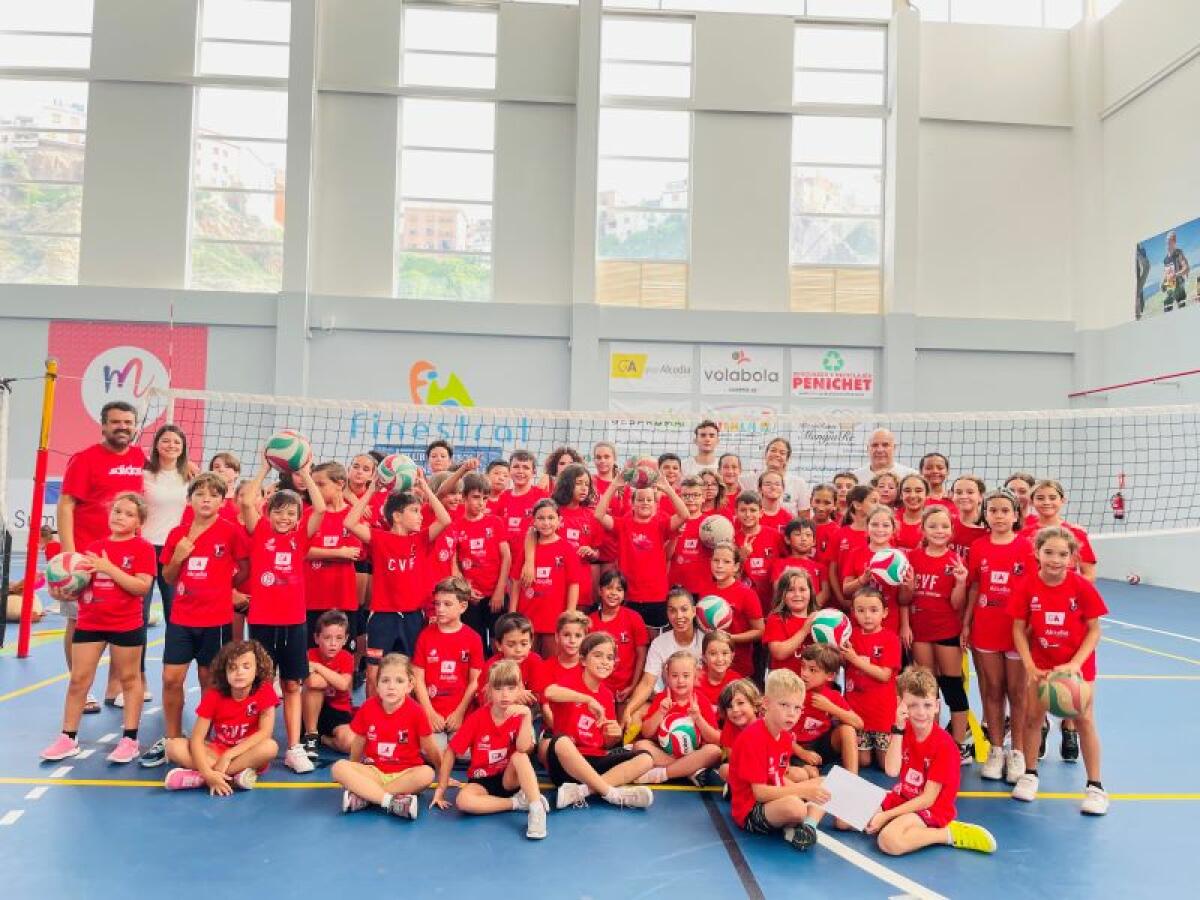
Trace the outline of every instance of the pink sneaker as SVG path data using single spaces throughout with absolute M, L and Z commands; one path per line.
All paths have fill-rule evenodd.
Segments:
M 206 783 L 203 777 L 198 771 L 184 768 L 173 768 L 167 773 L 164 783 L 165 790 L 182 790 L 200 788 Z
M 46 761 L 58 761 L 75 756 L 81 751 L 77 740 L 69 737 L 61 732 L 54 742 L 41 752 L 41 758 Z
M 113 750 L 106 758 L 110 763 L 119 764 L 127 764 L 132 762 L 140 756 L 140 748 L 137 741 L 131 738 L 126 737 L 122 737 Z

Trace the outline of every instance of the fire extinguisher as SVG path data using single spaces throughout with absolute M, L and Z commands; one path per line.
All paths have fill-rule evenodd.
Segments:
M 1110 503 L 1114 520 L 1122 520 L 1125 518 L 1126 506 L 1125 499 L 1122 492 L 1125 486 L 1125 476 L 1122 471 L 1118 476 L 1118 489 L 1111 498 Z

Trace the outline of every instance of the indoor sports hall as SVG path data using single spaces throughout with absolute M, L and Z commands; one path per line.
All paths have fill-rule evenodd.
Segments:
M 389 890 L 447 898 L 519 890 L 552 898 L 707 897 L 1003 898 L 1187 894 L 1178 862 L 1196 847 L 1200 680 L 1200 140 L 1200 3 L 1171 0 L 0 0 L 0 588 L 0 844 L 6 898 Z

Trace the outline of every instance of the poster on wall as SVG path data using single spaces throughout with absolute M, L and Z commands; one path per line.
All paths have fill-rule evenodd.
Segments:
M 1200 217 L 1139 242 L 1135 252 L 1135 318 L 1139 320 L 1156 316 L 1192 305 L 1200 305 L 1200 269 L 1196 268 L 1200 260 Z
M 206 381 L 208 327 L 202 326 L 175 326 L 147 324 L 53 321 L 49 327 L 48 354 L 60 362 L 48 467 L 51 477 L 61 477 L 70 455 L 99 440 L 99 416 L 103 405 L 113 401 L 125 401 L 142 411 L 149 388 L 176 388 L 205 389 Z M 203 465 L 203 403 L 181 400 L 173 414 L 176 419 L 189 422 L 189 454 L 194 461 Z M 155 429 L 164 422 L 167 410 L 161 403 L 145 408 L 140 444 L 148 451 Z
M 702 396 L 727 395 L 762 397 L 783 397 L 783 348 L 726 345 L 721 346 L 702 346 L 700 353 L 700 392 Z
M 693 350 L 690 345 L 647 343 L 612 343 L 609 347 L 609 393 L 658 394 L 691 394 L 693 382 Z
M 848 401 L 855 405 L 875 397 L 875 353 L 871 350 L 815 347 L 795 348 L 791 351 L 791 371 L 790 380 L 792 397 L 802 400 L 819 400 L 824 403 Z

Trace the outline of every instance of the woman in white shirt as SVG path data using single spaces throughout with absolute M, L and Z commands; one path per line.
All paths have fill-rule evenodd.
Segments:
M 176 426 L 168 424 L 159 428 L 155 435 L 152 450 L 145 466 L 143 492 L 148 508 L 148 514 L 142 529 L 142 536 L 153 545 L 159 555 L 171 529 L 179 525 L 187 504 L 187 488 L 191 472 L 187 454 L 187 441 L 184 432 Z M 159 562 L 157 583 L 162 602 L 164 622 L 169 616 L 175 589 L 161 578 L 163 565 Z M 147 595 L 145 602 L 148 617 L 151 595 Z
M 690 651 L 699 664 L 702 659 L 702 647 L 703 635 L 696 626 L 694 600 L 688 591 L 680 587 L 673 587 L 668 594 L 666 602 L 666 616 L 670 627 L 662 632 L 650 643 L 643 672 L 632 693 L 621 718 L 621 725 L 627 728 L 631 722 L 640 722 L 648 702 L 656 693 L 664 689 L 662 675 L 665 662 L 675 652 L 682 650 Z
M 763 471 L 775 471 L 782 476 L 784 483 L 784 492 L 780 502 L 791 515 L 804 518 L 810 514 L 811 488 L 803 477 L 787 470 L 792 452 L 790 441 L 782 437 L 775 437 L 767 444 L 764 454 L 763 468 L 758 471 L 744 473 L 740 479 L 743 490 L 759 490 L 758 480 Z

